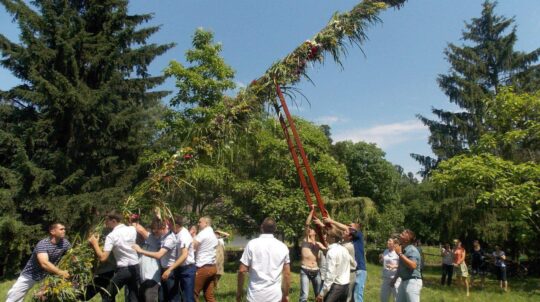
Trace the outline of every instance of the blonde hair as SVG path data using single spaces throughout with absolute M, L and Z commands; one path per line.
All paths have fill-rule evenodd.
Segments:
M 336 242 L 338 242 L 343 238 L 344 232 L 340 230 L 335 227 L 331 227 L 327 232 L 327 237 L 333 238 L 332 239 Z

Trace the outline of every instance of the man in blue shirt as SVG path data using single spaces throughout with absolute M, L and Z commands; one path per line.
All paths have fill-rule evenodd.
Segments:
M 351 241 L 354 247 L 355 254 L 356 268 L 355 270 L 356 276 L 354 283 L 353 297 L 355 302 L 363 302 L 363 298 L 364 288 L 367 276 L 366 264 L 365 260 L 364 243 L 363 234 L 361 230 L 361 224 L 352 222 L 348 225 L 343 224 L 335 221 L 329 217 L 327 218 L 323 218 L 324 224 L 330 224 L 347 233 L 351 236 Z
M 399 257 L 398 271 L 393 281 L 394 284 L 398 277 L 402 279 L 398 290 L 396 302 L 420 302 L 420 292 L 422 288 L 422 284 L 421 265 L 422 261 L 420 253 L 412 243 L 415 239 L 415 235 L 413 231 L 406 229 L 399 236 L 400 245 L 395 247 L 395 251 Z
M 7 302 L 14 302 L 23 301 L 24 297 L 30 288 L 36 283 L 44 279 L 48 273 L 56 274 L 66 279 L 70 277 L 68 272 L 60 269 L 56 265 L 64 254 L 71 248 L 71 244 L 65 237 L 65 226 L 60 223 L 52 223 L 49 228 L 49 237 L 42 240 L 37 244 L 31 256 L 16 282 L 9 291 L 7 295 Z

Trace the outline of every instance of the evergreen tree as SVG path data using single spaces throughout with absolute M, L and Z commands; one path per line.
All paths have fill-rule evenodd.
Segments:
M 89 224 L 92 211 L 121 205 L 123 195 L 140 176 L 138 166 L 139 156 L 154 136 L 153 121 L 163 110 L 159 100 L 167 93 L 162 91 L 149 91 L 164 81 L 164 76 L 151 77 L 147 69 L 152 60 L 169 49 L 172 45 L 146 44 L 147 39 L 160 29 L 156 26 L 140 28 L 141 24 L 151 20 L 151 14 L 128 15 L 128 0 L 83 1 L 35 0 L 30 7 L 22 1 L 1 0 L 3 5 L 20 27 L 20 42 L 13 42 L 0 34 L 1 65 L 21 81 L 20 85 L 0 93 L 0 227 L 3 231 L 0 240 L 2 246 L 25 230 L 26 234 L 54 220 L 59 220 L 72 227 L 71 232 L 79 231 Z M 16 270 L 19 259 L 11 256 L 18 250 L 2 249 L 0 256 L 10 260 L 4 264 Z M 21 240 L 27 243 L 31 236 Z
M 513 85 L 519 91 L 533 91 L 540 87 L 540 65 L 534 65 L 538 60 L 540 53 L 540 48 L 528 53 L 515 51 L 514 47 L 517 40 L 516 27 L 512 26 L 514 19 L 496 15 L 493 11 L 497 4 L 486 0 L 483 4 L 481 18 L 473 18 L 471 22 L 466 24 L 466 28 L 462 35 L 462 39 L 471 43 L 460 46 L 450 43 L 445 51 L 446 57 L 451 66 L 449 73 L 440 75 L 437 80 L 439 85 L 445 94 L 449 97 L 449 101 L 457 105 L 462 111 L 456 112 L 439 109 L 432 109 L 433 114 L 439 119 L 431 120 L 423 116 L 419 116 L 420 120 L 429 128 L 431 133 L 429 142 L 437 159 L 412 154 L 413 157 L 426 167 L 426 172 L 439 161 L 468 151 L 471 147 L 476 145 L 480 136 L 486 131 L 484 124 L 485 114 L 485 102 L 495 96 L 502 86 Z

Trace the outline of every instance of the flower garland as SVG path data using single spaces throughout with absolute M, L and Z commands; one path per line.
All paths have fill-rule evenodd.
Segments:
M 260 102 L 272 102 L 275 97 L 274 86 L 274 80 L 279 84 L 283 86 L 290 86 L 296 84 L 303 77 L 309 79 L 306 73 L 307 63 L 324 62 L 325 54 L 331 54 L 334 60 L 341 65 L 341 56 L 346 53 L 348 44 L 360 46 L 366 40 L 367 36 L 364 29 L 369 25 L 380 22 L 378 15 L 380 12 L 390 7 L 400 8 L 407 0 L 367 0 L 358 4 L 349 12 L 341 14 L 335 14 L 326 26 L 311 39 L 304 42 L 283 59 L 273 64 L 262 77 L 252 81 L 247 90 L 252 91 Z

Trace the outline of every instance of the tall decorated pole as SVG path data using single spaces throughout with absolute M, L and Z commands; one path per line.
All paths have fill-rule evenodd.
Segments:
M 340 57 L 346 50 L 347 44 L 360 46 L 367 37 L 364 30 L 367 25 L 381 21 L 377 16 L 380 11 L 390 7 L 400 7 L 406 1 L 365 1 L 357 5 L 349 12 L 342 14 L 335 14 L 332 19 L 312 40 L 308 40 L 283 59 L 275 64 L 260 78 L 252 82 L 249 88 L 256 94 L 258 99 L 270 102 L 275 109 L 297 171 L 306 200 L 309 206 L 313 204 L 311 192 L 313 192 L 322 217 L 329 217 L 326 209 L 315 178 L 311 168 L 292 116 L 289 111 L 285 98 L 282 91 L 282 87 L 291 86 L 301 80 L 302 76 L 307 77 L 306 70 L 308 63 L 324 62 L 325 54 L 330 54 L 337 63 L 341 64 Z M 317 233 L 323 242 L 322 231 L 317 224 Z
M 308 63 L 324 63 L 326 55 L 330 54 L 336 63 L 341 64 L 341 57 L 349 46 L 361 46 L 367 37 L 365 30 L 368 26 L 380 22 L 379 13 L 390 7 L 400 8 L 407 0 L 364 0 L 348 12 L 334 15 L 327 25 L 310 40 L 304 42 L 281 60 L 275 63 L 259 78 L 254 81 L 237 95 L 234 101 L 215 111 L 211 121 L 201 133 L 205 133 L 205 137 L 194 139 L 186 138 L 186 144 L 178 147 L 177 151 L 171 157 L 160 162 L 150 172 L 148 178 L 137 185 L 132 193 L 125 201 L 123 210 L 126 217 L 141 210 L 155 209 L 165 217 L 171 216 L 168 205 L 161 197 L 172 190 L 184 188 L 191 185 L 186 180 L 189 171 L 196 165 L 199 158 L 212 150 L 220 149 L 229 136 L 241 133 L 246 122 L 265 104 L 270 104 L 275 108 L 297 170 L 308 205 L 313 205 L 311 190 L 315 194 L 317 205 L 323 217 L 328 215 L 301 143 L 292 115 L 288 111 L 284 95 L 290 88 L 304 77 L 309 79 L 306 72 Z M 67 270 L 70 274 L 79 276 L 76 283 L 50 274 L 41 285 L 39 294 L 33 298 L 37 301 L 78 301 L 92 279 L 92 260 L 88 245 L 83 240 L 81 244 L 77 244 L 69 253 L 68 257 L 64 257 L 59 265 L 61 269 Z

